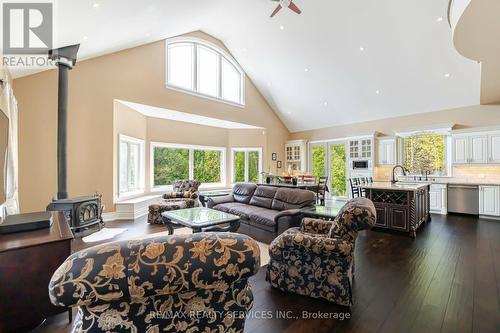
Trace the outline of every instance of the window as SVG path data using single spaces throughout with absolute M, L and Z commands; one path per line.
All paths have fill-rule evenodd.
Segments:
M 347 158 L 347 147 L 346 142 L 342 141 L 329 141 L 331 142 L 311 143 L 309 145 L 309 170 L 312 175 L 316 177 L 328 176 L 329 195 L 336 197 L 343 197 L 347 196 L 346 178 L 347 168 L 346 160 Z
M 261 181 L 262 163 L 262 148 L 233 148 L 232 151 L 232 183 L 243 182 L 250 182 L 257 183 Z
M 121 197 L 129 195 L 139 194 L 144 192 L 144 173 L 145 157 L 144 142 L 143 140 L 130 137 L 123 135 L 119 135 L 119 196 Z
M 327 165 L 326 164 L 327 159 L 326 158 L 326 144 L 320 144 L 316 145 L 311 145 L 311 152 L 312 156 L 311 161 L 312 161 L 311 170 L 313 176 L 318 177 L 322 176 L 326 176 Z
M 175 38 L 166 41 L 167 67 L 167 86 L 172 88 L 190 92 L 202 96 L 240 105 L 244 105 L 244 72 L 234 60 L 223 50 L 203 40 L 192 38 Z
M 172 185 L 176 180 L 185 179 L 195 179 L 200 181 L 204 187 L 210 187 L 223 186 L 225 177 L 224 167 L 225 163 L 225 148 L 171 144 L 155 143 L 151 143 L 152 189 L 162 190 Z
M 447 136 L 440 134 L 427 133 L 423 134 L 417 134 L 403 138 L 403 155 L 404 165 L 410 172 L 419 174 L 427 171 L 435 175 L 445 175 L 447 171 L 446 154 Z

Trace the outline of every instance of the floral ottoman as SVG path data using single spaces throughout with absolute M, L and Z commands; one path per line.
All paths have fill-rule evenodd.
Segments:
M 177 201 L 170 200 L 166 201 L 167 200 L 163 200 L 157 204 L 153 204 L 149 206 L 148 223 L 153 224 L 164 224 L 161 214 L 166 211 L 179 210 L 177 209 L 194 208 L 194 201 L 179 200 Z

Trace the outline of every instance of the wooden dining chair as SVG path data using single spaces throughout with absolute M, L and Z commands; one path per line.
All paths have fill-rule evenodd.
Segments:
M 352 196 L 353 198 L 358 197 L 360 197 L 360 192 L 358 187 L 356 186 L 360 185 L 359 179 L 357 178 L 349 178 L 349 181 L 351 189 Z
M 316 190 L 316 200 L 320 205 L 325 206 L 326 192 L 329 192 L 328 185 L 328 176 L 322 176 L 318 178 L 318 182 Z

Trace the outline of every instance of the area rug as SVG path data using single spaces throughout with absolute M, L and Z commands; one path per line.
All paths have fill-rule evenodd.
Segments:
M 103 229 L 90 235 L 82 238 L 83 242 L 88 243 L 99 242 L 105 240 L 111 239 L 127 230 L 127 228 L 103 228 Z

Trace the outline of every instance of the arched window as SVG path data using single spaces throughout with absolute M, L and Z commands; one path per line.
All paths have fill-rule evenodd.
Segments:
M 212 98 L 226 102 L 239 105 L 244 105 L 244 89 L 245 75 L 242 69 L 230 55 L 219 47 L 200 39 L 187 37 L 168 39 L 166 42 L 166 58 L 167 63 L 166 70 L 167 87 L 175 89 L 185 91 L 204 97 Z

